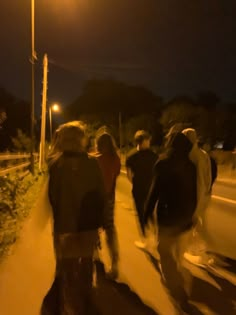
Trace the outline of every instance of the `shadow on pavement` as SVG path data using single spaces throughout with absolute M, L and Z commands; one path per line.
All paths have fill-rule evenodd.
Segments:
M 102 314 L 107 315 L 143 315 L 157 315 L 157 313 L 143 303 L 139 297 L 133 292 L 130 289 L 127 285 L 113 281 L 107 279 L 105 273 L 103 264 L 99 262 L 96 262 L 97 277 L 97 281 L 98 285 L 95 291 L 95 303 Z M 109 301 L 109 303 L 106 302 Z
M 207 282 L 204 281 L 198 278 L 194 277 L 191 298 L 193 301 L 202 303 L 208 306 L 214 312 L 219 315 L 236 315 L 236 311 L 233 304 L 233 298 L 236 298 L 236 288 L 227 281 L 223 279 L 219 279 L 211 274 L 209 274 L 219 285 L 222 291 L 221 291 Z
M 100 262 L 96 262 L 97 282 L 97 286 L 93 290 L 91 300 L 91 309 L 89 313 L 85 314 L 78 314 L 81 315 L 148 315 L 157 315 L 157 313 L 143 303 L 139 297 L 135 293 L 131 291 L 127 285 L 123 284 L 107 279 L 104 268 L 103 264 Z M 60 311 L 58 308 L 59 303 L 58 294 L 58 285 L 56 280 L 52 287 L 45 298 L 42 309 L 42 315 L 59 315 Z
M 217 276 L 212 274 L 213 273 L 208 272 L 208 275 L 220 286 L 221 290 L 217 289 L 216 287 L 205 281 L 197 277 L 193 277 L 192 292 L 190 297 L 190 301 L 199 303 L 204 304 L 210 309 L 218 315 L 236 315 L 236 311 L 233 300 L 234 302 L 236 299 L 236 286 L 235 286 L 226 280 Z M 158 260 L 153 257 L 150 253 L 146 252 L 147 257 L 151 262 L 155 268 L 157 272 L 161 274 L 160 266 Z

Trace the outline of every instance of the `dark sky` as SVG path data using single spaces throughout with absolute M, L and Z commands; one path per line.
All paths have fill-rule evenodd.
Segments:
M 37 88 L 37 106 L 39 107 L 40 101 L 42 74 L 42 58 L 44 53 L 48 53 L 50 61 L 49 68 L 49 101 L 58 101 L 65 104 L 72 101 L 79 93 L 84 81 L 91 78 L 101 78 L 112 77 L 136 84 L 141 84 L 151 88 L 156 93 L 166 98 L 170 98 L 178 94 L 194 94 L 201 90 L 213 90 L 225 100 L 230 101 L 236 100 L 236 0 L 36 0 L 36 49 L 38 56 L 38 61 L 36 66 Z M 30 65 L 28 61 L 30 56 L 30 0 L 8 0 L 0 2 L 0 16 L 1 22 L 0 37 L 1 41 L 0 62 L 0 84 L 18 96 L 30 100 Z

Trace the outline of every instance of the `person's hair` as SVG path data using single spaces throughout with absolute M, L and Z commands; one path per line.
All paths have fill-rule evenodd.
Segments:
M 108 133 L 106 132 L 98 136 L 97 141 L 96 139 L 97 145 L 97 149 L 99 153 L 104 154 L 116 155 L 117 154 L 117 150 L 114 138 Z
M 66 123 L 60 126 L 59 127 L 56 131 L 53 137 L 50 153 L 49 151 L 49 160 L 54 159 L 61 155 L 64 152 L 80 152 L 85 150 L 84 146 L 83 141 L 86 135 L 85 132 L 85 127 L 82 122 L 78 121 L 74 121 L 72 122 Z
M 169 155 L 176 154 L 179 156 L 188 156 L 191 150 L 193 145 L 189 139 L 181 132 L 177 132 L 179 133 L 174 134 L 171 139 L 170 146 L 168 151 Z
M 151 138 L 150 134 L 147 131 L 143 130 L 139 130 L 135 133 L 134 138 L 134 140 L 136 145 L 140 145 L 142 144 L 144 140 L 150 140 Z

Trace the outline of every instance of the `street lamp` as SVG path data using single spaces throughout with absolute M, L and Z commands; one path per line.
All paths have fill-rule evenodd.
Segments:
M 50 132 L 50 140 L 52 143 L 52 136 L 53 132 L 52 127 L 52 112 L 59 113 L 61 110 L 59 105 L 58 104 L 54 104 L 50 106 L 49 107 L 49 116 Z

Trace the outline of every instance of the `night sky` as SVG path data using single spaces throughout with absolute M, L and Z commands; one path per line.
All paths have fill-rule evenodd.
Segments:
M 36 84 L 37 108 L 40 109 L 40 101 L 42 74 L 42 58 L 44 53 L 48 54 L 50 62 L 49 67 L 48 98 L 50 102 L 58 101 L 64 104 L 70 103 L 80 92 L 85 80 L 93 78 L 115 78 L 133 84 L 140 84 L 149 87 L 156 93 L 168 99 L 178 94 L 188 94 L 193 95 L 202 90 L 211 90 L 215 92 L 225 101 L 236 101 L 236 0 L 36 0 L 36 49 L 38 57 L 36 68 L 37 86 Z M 0 60 L 0 84 L 19 97 L 30 100 L 30 91 L 31 85 L 29 60 L 31 51 L 30 44 L 30 0 L 2 0 L 0 4 L 0 18 L 1 22 L 0 37 L 1 41 Z

